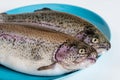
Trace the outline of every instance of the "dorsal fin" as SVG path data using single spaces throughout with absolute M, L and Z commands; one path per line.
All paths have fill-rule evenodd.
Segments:
M 45 8 L 34 10 L 34 12 L 45 11 L 51 11 L 51 9 L 46 7 Z

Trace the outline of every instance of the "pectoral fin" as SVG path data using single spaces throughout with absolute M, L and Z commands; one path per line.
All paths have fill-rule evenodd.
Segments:
M 47 66 L 44 66 L 40 67 L 37 69 L 38 71 L 43 70 L 52 69 L 55 65 L 57 63 L 54 63 Z

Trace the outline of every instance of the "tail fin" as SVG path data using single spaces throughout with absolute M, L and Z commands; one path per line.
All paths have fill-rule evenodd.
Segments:
M 5 17 L 4 16 L 8 14 L 5 13 L 0 13 L 0 22 L 3 22 Z
M 0 22 L 3 22 L 3 14 L 0 14 Z

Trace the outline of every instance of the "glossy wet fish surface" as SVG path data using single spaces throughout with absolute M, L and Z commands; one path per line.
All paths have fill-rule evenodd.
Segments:
M 52 10 L 48 8 L 42 8 L 44 9 L 36 10 L 36 11 L 31 13 L 15 14 L 11 15 L 5 14 L 1 14 L 0 17 L 0 22 L 5 22 L 6 24 L 6 22 L 21 24 L 32 25 L 36 25 L 40 27 L 42 26 L 47 28 L 56 30 L 57 31 L 62 32 L 69 35 L 73 36 L 79 39 L 79 40 L 84 42 L 90 45 L 94 48 L 96 49 L 96 50 L 99 54 L 106 51 L 110 49 L 111 46 L 109 41 L 108 40 L 104 35 L 97 27 L 85 20 L 79 17 L 66 13 Z
M 62 33 L 54 31 L 51 31 L 46 29 L 40 28 L 33 26 L 16 24 L 0 23 L 0 64 L 1 64 L 7 67 L 20 72 L 29 74 L 33 75 L 46 76 L 53 76 L 63 74 L 77 70 L 83 69 L 96 62 L 97 54 L 96 50 L 92 47 L 85 43 L 69 35 Z

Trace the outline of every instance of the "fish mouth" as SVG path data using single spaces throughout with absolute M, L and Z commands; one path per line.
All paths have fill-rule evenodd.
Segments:
M 85 58 L 81 64 L 82 64 L 83 68 L 89 67 L 89 66 L 94 64 L 96 62 L 97 58 L 97 57 L 96 53 L 91 53 L 91 55 L 90 55 L 86 58 Z
M 91 63 L 95 63 L 96 62 L 96 58 L 87 58 L 87 60 Z
M 83 59 L 79 61 L 80 60 L 76 60 L 75 63 L 79 64 L 79 68 L 82 69 L 84 69 L 90 66 L 91 65 L 92 65 L 96 62 L 97 58 L 97 55 L 91 55 L 91 56 L 84 58 Z
M 110 49 L 110 47 L 103 46 L 101 47 L 102 46 L 98 47 L 96 51 L 98 52 L 96 53 L 104 53 Z
M 94 58 L 88 57 L 90 58 L 86 58 L 85 61 L 84 59 L 80 65 L 81 69 L 84 69 L 92 65 L 96 62 L 96 58 Z
M 109 43 L 103 43 L 105 44 L 93 45 L 91 46 L 96 49 L 97 53 L 102 53 L 107 51 L 111 48 L 111 44 Z
M 86 58 L 87 61 L 91 63 L 95 63 L 98 55 L 94 55 L 96 54 L 94 53 L 92 54 Z
M 101 49 L 109 50 L 111 47 L 110 43 L 108 43 L 102 46 L 99 46 L 100 50 Z

